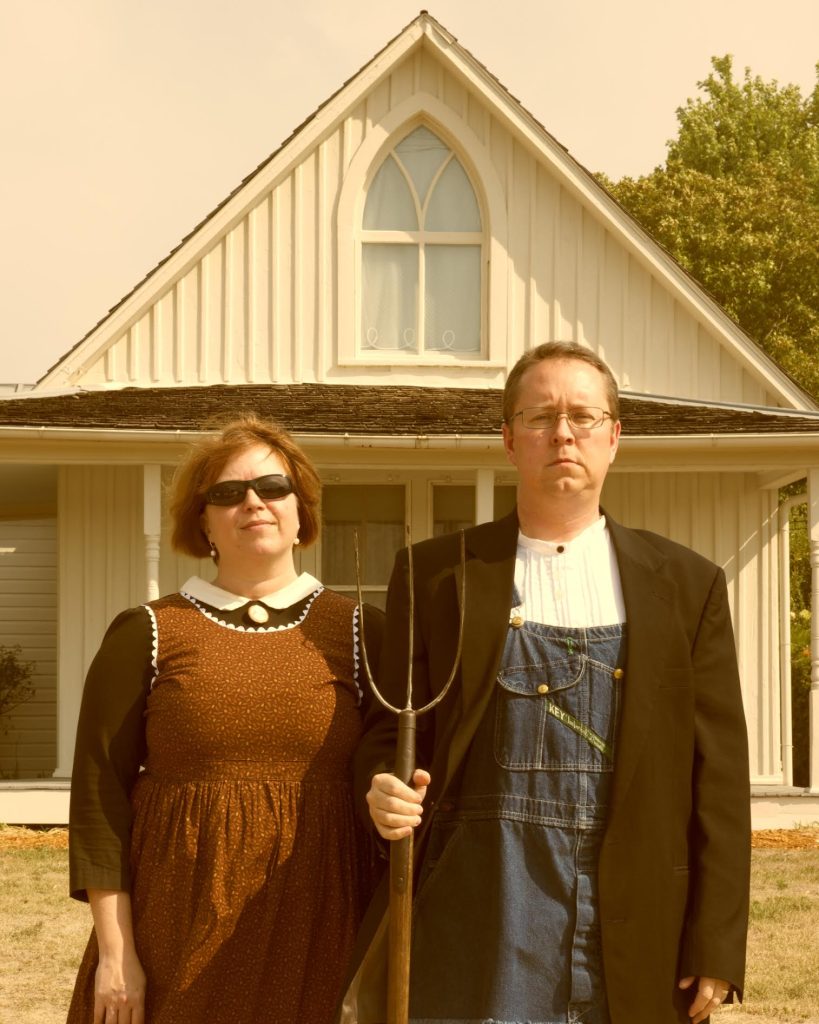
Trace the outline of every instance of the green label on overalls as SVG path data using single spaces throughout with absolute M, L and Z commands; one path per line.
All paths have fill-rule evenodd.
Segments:
M 612 757 L 612 746 L 586 725 L 567 712 L 560 708 L 547 698 L 547 706 L 549 713 L 585 739 L 596 749 L 608 757 Z

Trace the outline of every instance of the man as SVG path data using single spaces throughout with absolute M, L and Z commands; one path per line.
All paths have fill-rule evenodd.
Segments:
M 396 719 L 381 709 L 370 714 L 356 761 L 357 788 L 381 837 L 390 842 L 416 829 L 417 876 L 411 974 L 410 1019 L 421 1024 L 512 1022 L 547 1024 L 698 1024 L 743 983 L 749 876 L 749 776 L 746 735 L 724 573 L 698 554 L 653 533 L 620 527 L 599 508 L 600 493 L 620 436 L 617 386 L 606 364 L 574 343 L 550 343 L 526 353 L 511 371 L 505 388 L 503 436 L 507 455 L 518 471 L 517 508 L 508 518 L 466 531 L 466 611 L 463 656 L 453 687 L 432 714 L 419 720 L 417 769 L 410 788 L 391 775 Z M 439 694 L 455 658 L 459 618 L 460 540 L 455 534 L 414 545 L 415 612 L 413 674 L 416 706 Z M 375 900 L 361 937 L 362 958 L 344 1004 L 341 1020 L 367 1024 L 384 1021 L 384 901 Z M 407 556 L 403 551 L 396 561 L 387 601 L 387 630 L 378 677 L 394 704 L 403 705 L 407 650 Z

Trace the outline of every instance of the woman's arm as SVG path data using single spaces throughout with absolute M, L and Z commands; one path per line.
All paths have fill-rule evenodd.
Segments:
M 101 889 L 88 889 L 87 894 L 91 909 L 99 951 L 99 963 L 96 974 L 93 1024 L 103 1024 L 111 1019 L 111 1011 L 116 1013 L 117 1024 L 144 1024 L 146 979 L 135 948 L 130 896 L 127 892 Z
M 72 777 L 70 819 L 70 894 L 84 900 L 88 889 L 127 891 L 130 886 L 129 856 L 131 819 L 130 793 L 145 756 L 144 710 L 153 675 L 151 623 L 146 608 L 140 607 L 122 613 L 112 622 L 88 671 L 79 719 Z

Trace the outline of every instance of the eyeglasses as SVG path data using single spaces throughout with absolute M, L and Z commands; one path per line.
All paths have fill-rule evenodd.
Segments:
M 570 425 L 575 428 L 589 430 L 599 427 L 607 419 L 612 418 L 610 413 L 598 407 L 575 407 L 565 411 L 559 411 L 553 407 L 532 407 L 520 410 L 507 421 L 510 426 L 515 418 L 519 416 L 523 426 L 529 429 L 548 429 L 553 428 L 561 417 L 565 417 Z
M 235 506 L 243 501 L 248 490 L 252 489 L 260 499 L 265 501 L 282 499 L 294 491 L 292 482 L 289 476 L 282 474 L 273 474 L 263 476 L 253 480 L 233 480 L 218 482 L 205 493 L 205 503 L 226 507 Z

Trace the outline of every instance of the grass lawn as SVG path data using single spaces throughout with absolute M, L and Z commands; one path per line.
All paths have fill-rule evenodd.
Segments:
M 4 964 L 0 985 L 0 1024 L 63 1024 L 76 969 L 90 930 L 90 913 L 87 907 L 67 898 L 67 861 L 65 829 L 46 833 L 0 826 L 0 943 Z M 762 834 L 756 834 L 752 866 L 752 895 L 748 971 L 745 1004 L 721 1009 L 712 1019 L 713 1024 L 819 1024 L 819 972 L 817 968 L 817 937 L 819 933 L 819 827 L 772 834 L 768 843 Z

